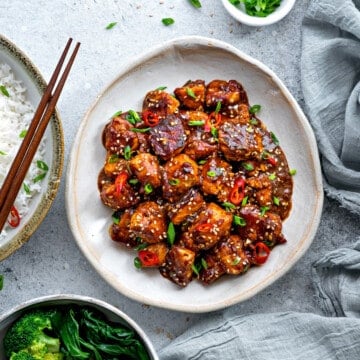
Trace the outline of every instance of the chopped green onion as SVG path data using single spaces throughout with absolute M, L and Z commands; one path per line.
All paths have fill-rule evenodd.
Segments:
M 265 214 L 269 209 L 270 208 L 266 206 L 262 206 L 261 209 L 260 217 L 261 216 L 262 218 Z
M 139 115 L 136 111 L 132 110 L 129 110 L 127 116 L 126 114 L 126 119 L 133 125 L 134 125 L 138 122 L 141 122 L 141 119 Z
M 212 170 L 211 170 L 207 172 L 207 176 L 211 177 L 215 177 L 216 176 L 216 172 Z
M 174 243 L 176 234 L 175 229 L 175 227 L 173 223 L 171 221 L 168 226 L 167 233 L 167 240 L 170 246 L 172 246 Z
M 162 22 L 165 26 L 169 26 L 175 23 L 175 20 L 172 18 L 164 18 L 161 20 Z
M 249 108 L 249 112 L 252 114 L 254 114 L 258 113 L 261 109 L 261 105 L 255 104 L 257 105 L 254 105 Z
M 205 259 L 203 258 L 201 258 L 201 263 L 202 267 L 206 270 L 208 267 L 208 265 Z
M 10 95 L 7 89 L 4 85 L 0 85 L 0 90 L 3 95 L 7 97 L 10 97 Z
M 246 220 L 243 218 L 237 215 L 234 215 L 233 218 L 233 222 L 235 225 L 243 227 L 246 226 Z
M 4 282 L 4 275 L 0 274 L 0 292 L 3 288 Z
M 242 199 L 241 206 L 245 206 L 247 204 L 248 200 L 248 196 L 246 196 Z
M 40 181 L 44 179 L 46 175 L 46 173 L 42 173 L 40 174 L 34 178 L 33 179 L 33 183 L 39 182 Z
M 218 138 L 218 131 L 215 127 L 211 127 L 211 130 L 210 130 L 213 137 L 216 139 Z
M 186 90 L 187 95 L 194 99 L 196 99 L 196 96 L 194 92 L 191 88 L 187 87 Z
M 216 114 L 220 112 L 222 104 L 221 101 L 218 101 L 216 106 L 215 111 Z
M 122 111 L 120 110 L 116 112 L 112 115 L 112 119 L 113 118 L 120 116 L 122 113 Z
M 19 135 L 19 138 L 24 138 L 26 136 L 27 132 L 27 130 L 22 130 Z
M 279 141 L 275 134 L 272 132 L 270 132 L 271 137 L 275 145 L 279 145 Z
M 249 133 L 253 133 L 254 131 L 253 127 L 252 126 L 248 126 L 246 129 L 247 132 Z
M 200 165 L 202 165 L 206 163 L 208 161 L 205 159 L 201 159 L 203 160 L 199 160 L 198 163 Z
M 189 0 L 192 5 L 196 8 L 201 8 L 201 4 L 200 0 Z
M 26 194 L 29 195 L 31 194 L 31 191 L 29 186 L 25 183 L 23 183 L 23 187 Z
M 232 265 L 234 266 L 239 264 L 241 260 L 242 259 L 238 256 L 233 260 Z
M 140 133 L 144 133 L 149 131 L 150 130 L 150 126 L 149 128 L 131 128 L 131 131 Z
M 147 183 L 144 187 L 144 191 L 146 195 L 147 193 L 147 195 L 153 192 L 153 188 L 151 184 L 149 183 Z
M 246 162 L 244 163 L 242 163 L 242 166 L 246 169 L 244 170 L 250 171 L 254 170 L 254 166 L 250 163 Z
M 149 245 L 146 243 L 138 243 L 140 244 L 135 247 L 134 246 L 134 250 L 139 251 L 144 249 L 148 247 Z
M 166 87 L 168 86 L 160 86 L 158 87 L 154 90 L 158 90 L 162 91 L 168 88 Z
M 0 155 L 7 155 L 7 153 L 3 151 L 0 150 Z
M 257 125 L 258 124 L 258 120 L 255 118 L 251 118 L 249 122 L 250 122 L 251 125 Z
M 114 28 L 117 24 L 117 22 L 112 22 L 110 23 L 106 26 L 107 31 L 108 30 Z
M 134 264 L 135 268 L 139 269 L 142 268 L 142 263 L 139 257 L 135 257 L 134 260 Z
M 168 181 L 170 185 L 175 186 L 179 184 L 180 182 L 180 180 L 178 179 L 171 179 Z
M 202 126 L 206 123 L 205 122 L 204 120 L 192 120 L 188 122 L 188 125 L 191 126 Z
M 40 160 L 39 160 L 35 163 L 37 163 L 37 167 L 42 170 L 46 171 L 50 170 L 49 169 L 48 165 L 44 162 Z
M 235 209 L 236 207 L 233 203 L 229 202 L 226 202 L 222 203 L 222 206 L 226 208 L 226 210 L 228 210 Z
M 115 163 L 119 160 L 119 156 L 117 154 L 114 154 L 110 155 L 110 156 L 108 160 L 108 163 Z
M 112 220 L 114 224 L 118 225 L 120 221 L 121 215 L 120 217 L 120 213 L 119 211 L 115 211 L 112 215 Z
M 130 183 L 128 184 L 135 185 L 139 183 L 139 180 L 135 178 L 131 179 L 127 182 Z
M 277 206 L 281 205 L 280 204 L 280 201 L 278 197 L 274 196 L 273 199 L 273 203 Z
M 124 156 L 125 160 L 130 160 L 131 156 L 131 148 L 128 144 L 126 147 L 125 145 L 124 152 Z
M 289 175 L 293 176 L 296 175 L 297 171 L 296 169 L 290 169 L 289 171 Z
M 268 179 L 272 181 L 276 179 L 276 174 L 275 173 L 271 173 L 268 178 L 270 178 Z
M 195 276 L 198 276 L 201 269 L 201 264 L 192 264 L 191 269 L 192 267 L 193 272 L 197 275 Z

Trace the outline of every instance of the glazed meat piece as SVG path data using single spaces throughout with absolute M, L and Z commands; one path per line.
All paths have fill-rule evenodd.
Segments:
M 140 197 L 136 190 L 127 182 L 129 175 L 126 171 L 121 172 L 115 177 L 109 177 L 105 175 L 104 170 L 102 170 L 98 178 L 98 185 L 100 192 L 100 197 L 103 203 L 107 206 L 115 210 L 119 210 L 129 208 L 135 205 L 140 202 Z
M 171 202 L 177 201 L 191 188 L 199 184 L 200 180 L 199 172 L 197 163 L 185 154 L 181 154 L 174 157 L 170 160 L 164 165 L 163 180 L 163 197 Z
M 252 123 L 256 124 L 255 123 L 261 124 L 259 120 L 254 120 L 249 111 L 249 107 L 248 105 L 243 103 L 244 104 L 237 104 L 228 108 L 228 111 L 225 111 L 226 115 L 226 118 L 223 118 L 224 122 L 229 121 L 233 122 L 234 123 L 243 124 L 241 125 L 249 124 L 251 119 L 253 119 Z M 223 115 L 221 116 L 225 117 L 223 113 Z
M 233 117 L 238 113 L 238 104 L 244 104 L 248 105 L 248 99 L 246 93 L 243 88 L 241 84 L 235 80 L 226 81 L 222 80 L 213 80 L 208 84 L 206 88 L 205 103 L 207 107 L 211 109 L 215 109 L 219 101 L 221 104 L 221 113 Z
M 130 230 L 133 235 L 140 238 L 142 242 L 151 244 L 155 243 L 160 242 L 166 238 L 166 233 L 167 227 L 166 220 L 163 208 L 155 202 L 151 201 L 147 201 L 140 204 L 135 210 L 131 218 L 130 225 Z
M 210 284 L 224 274 L 237 275 L 245 273 L 251 265 L 245 251 L 243 242 L 238 235 L 231 235 L 225 240 L 220 242 L 205 255 L 204 259 L 207 267 L 202 269 L 199 275 L 199 279 L 206 284 Z
M 255 206 L 248 205 L 240 209 L 237 215 L 244 220 L 243 226 L 237 226 L 236 232 L 245 242 L 246 246 L 260 241 L 264 242 L 270 246 L 273 246 L 278 243 L 283 243 L 286 241 L 282 233 L 282 222 L 280 216 L 274 213 L 268 211 L 264 208 L 260 209 Z
M 205 202 L 202 195 L 196 189 L 192 188 L 182 197 L 179 201 L 172 204 L 169 204 L 167 208 L 168 214 L 167 214 L 170 219 L 175 225 L 179 225 L 188 220 L 192 216 L 198 212 L 201 208 L 205 206 Z
M 246 182 L 247 186 L 251 188 L 252 195 L 255 199 L 257 204 L 261 206 L 272 206 L 273 201 L 272 184 L 274 180 L 270 180 L 268 173 L 261 173 L 256 176 L 251 177 L 247 178 Z
M 126 209 L 125 211 L 118 215 L 119 220 L 118 223 L 113 223 L 109 230 L 110 237 L 113 241 L 121 243 L 131 248 L 136 246 L 137 244 L 136 238 L 132 232 L 131 234 L 130 227 L 130 223 L 131 217 L 133 213 L 133 209 Z
M 126 146 L 130 146 L 132 151 L 138 149 L 139 145 L 139 140 L 136 132 L 131 130 L 134 126 L 127 120 L 127 116 L 129 116 L 129 112 L 127 112 L 122 114 L 111 119 L 111 120 L 104 128 L 102 137 L 104 146 L 109 152 L 113 154 L 124 155 L 124 150 Z
M 262 139 L 261 134 L 258 129 L 249 125 L 245 125 L 229 122 L 225 122 L 220 127 L 218 136 L 220 149 L 228 161 L 242 161 L 251 158 L 260 158 L 263 150 Z
M 154 90 L 147 93 L 144 99 L 143 104 L 143 112 L 147 111 L 151 111 L 157 114 L 161 117 L 165 117 L 178 111 L 179 106 L 180 104 L 178 100 L 173 96 L 165 91 L 161 90 Z
M 204 106 L 205 94 L 205 82 L 202 80 L 197 80 L 195 81 L 189 81 L 183 86 L 175 89 L 174 92 L 175 96 L 180 100 L 181 106 L 182 108 L 192 110 L 203 110 Z
M 150 130 L 150 143 L 153 150 L 157 156 L 164 160 L 167 160 L 181 152 L 185 146 L 186 142 L 186 136 L 182 122 L 178 115 L 173 114 L 168 116 L 160 122 L 160 124 Z
M 161 172 L 159 163 L 157 157 L 151 154 L 147 153 L 140 153 L 129 160 L 129 166 L 131 171 L 136 177 L 143 185 L 150 184 L 154 188 L 158 188 L 161 184 Z
M 232 169 L 231 165 L 217 156 L 213 156 L 203 165 L 201 173 L 201 189 L 205 195 L 213 195 L 218 197 L 219 201 L 224 202 L 228 200 L 231 189 L 231 181 L 234 175 Z
M 202 250 L 208 250 L 224 237 L 228 236 L 230 232 L 233 216 L 218 205 L 214 203 L 208 203 L 204 209 L 198 213 L 193 223 L 189 226 L 188 231 L 183 233 L 180 239 L 180 243 L 187 248 L 192 250 L 197 253 Z
M 141 262 L 142 267 L 158 267 L 163 266 L 165 265 L 165 261 L 168 250 L 169 250 L 167 246 L 164 242 L 160 242 L 160 243 L 151 244 L 146 247 L 145 249 L 140 250 L 139 249 L 138 256 Z
M 193 275 L 193 267 L 195 260 L 195 253 L 189 249 L 179 246 L 174 246 L 167 252 L 166 258 L 165 265 L 160 268 L 160 273 L 166 278 L 167 278 L 179 286 L 184 287 L 189 284 L 192 279 Z

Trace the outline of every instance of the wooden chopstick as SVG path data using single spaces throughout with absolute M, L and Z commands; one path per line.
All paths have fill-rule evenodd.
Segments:
M 52 93 L 58 78 L 73 39 L 70 38 L 67 43 L 52 76 L 36 110 L 33 119 L 21 144 L 2 186 L 0 190 L 0 232 L 1 232 L 7 220 L 12 207 L 35 154 L 47 127 L 55 108 L 57 102 L 74 61 L 80 45 L 80 43 L 77 43 L 74 50 L 53 94 Z

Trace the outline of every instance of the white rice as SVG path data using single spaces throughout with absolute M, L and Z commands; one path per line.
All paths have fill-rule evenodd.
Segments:
M 28 128 L 34 113 L 34 109 L 26 97 L 26 89 L 14 76 L 13 72 L 9 65 L 0 63 L 0 86 L 4 86 L 9 94 L 9 98 L 0 91 L 0 186 L 2 185 L 23 139 L 21 136 Z M 25 186 L 22 186 L 14 204 L 18 211 L 21 219 L 28 213 L 31 201 L 35 194 L 39 193 L 43 180 L 34 183 L 33 179 L 44 171 L 38 168 L 37 163 L 38 160 L 43 161 L 44 149 L 44 144 L 45 140 L 43 139 L 34 158 L 26 177 L 24 181 Z M 0 235 L 0 245 L 5 241 L 5 237 L 11 227 L 7 222 L 4 228 Z

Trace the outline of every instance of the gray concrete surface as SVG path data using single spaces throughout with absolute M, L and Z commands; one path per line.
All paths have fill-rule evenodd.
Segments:
M 26 52 L 48 80 L 61 51 L 69 36 L 81 42 L 82 46 L 69 80 L 60 99 L 58 107 L 62 120 L 65 134 L 65 169 L 58 195 L 48 215 L 36 232 L 22 248 L 0 263 L 0 273 L 5 275 L 4 289 L 0 293 L 0 312 L 5 311 L 18 304 L 34 297 L 62 292 L 94 296 L 116 305 L 141 324 L 158 350 L 202 317 L 212 315 L 180 313 L 147 306 L 128 299 L 118 293 L 95 272 L 79 250 L 68 227 L 65 206 L 65 179 L 66 167 L 73 140 L 81 119 L 98 94 L 120 70 L 122 66 L 144 51 L 169 39 L 184 35 L 200 35 L 223 40 L 263 62 L 278 74 L 298 101 L 303 106 L 300 82 L 300 69 L 301 21 L 310 0 L 298 0 L 289 16 L 277 24 L 263 28 L 252 28 L 238 23 L 226 13 L 219 0 L 202 0 L 203 7 L 199 10 L 193 8 L 187 0 L 162 0 L 151 1 L 129 0 L 79 0 L 35 1 L 14 0 L 0 3 L 0 16 L 1 32 Z M 312 246 L 297 264 L 281 279 L 253 298 L 232 308 L 237 313 L 254 313 L 290 310 L 306 312 L 319 312 L 310 274 L 311 264 L 325 252 L 352 242 L 359 233 L 359 219 L 339 207 L 338 203 L 325 199 L 324 209 L 320 226 Z M 175 19 L 175 25 L 164 27 L 161 22 L 162 17 L 171 17 Z M 114 21 L 118 24 L 111 30 L 104 30 L 107 24 Z

